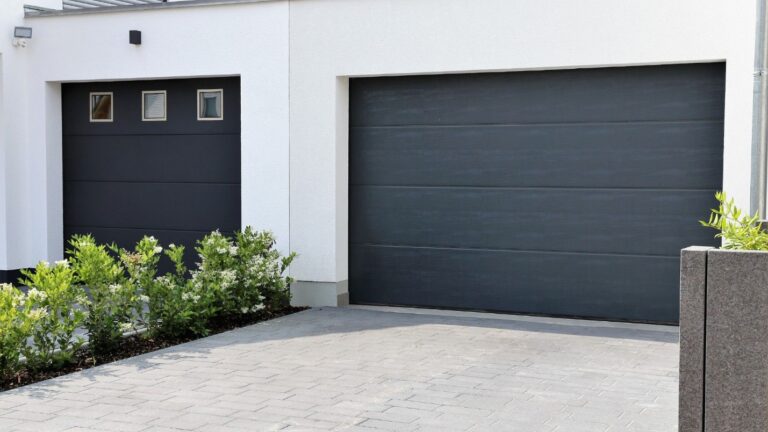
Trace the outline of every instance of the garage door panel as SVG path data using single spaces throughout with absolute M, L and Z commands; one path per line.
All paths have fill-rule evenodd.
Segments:
M 713 193 L 722 187 L 724 90 L 725 67 L 723 63 L 457 75 L 362 78 L 350 80 L 349 267 L 351 301 L 359 303 L 393 304 L 668 322 L 677 321 L 679 249 L 692 244 L 717 245 L 717 238 L 696 223 L 714 204 Z
M 651 316 L 657 321 L 675 322 L 678 315 L 677 291 L 665 289 L 670 284 L 676 284 L 678 279 L 678 257 L 634 257 L 607 255 L 530 252 L 360 246 L 351 246 L 350 251 L 351 277 L 356 283 L 350 294 L 352 303 L 405 305 L 546 314 L 637 320 L 646 320 Z
M 161 230 L 149 229 L 110 228 L 90 227 L 65 227 L 65 239 L 71 239 L 72 235 L 79 234 L 92 234 L 97 242 L 104 244 L 115 244 L 119 247 L 132 250 L 137 242 L 144 236 L 153 236 L 160 241 L 161 246 L 166 247 L 171 244 L 186 246 L 184 258 L 188 268 L 194 268 L 195 262 L 200 260 L 194 249 L 197 241 L 209 232 L 204 231 Z M 163 257 L 160 262 L 159 269 L 160 273 L 170 272 L 174 270 L 173 266 L 167 257 Z M 67 243 L 64 248 L 69 249 L 71 245 Z
M 158 229 L 197 230 L 211 230 L 217 228 L 224 230 L 239 229 L 240 209 L 240 185 L 179 183 L 129 183 L 107 182 L 64 182 L 64 213 L 65 225 L 69 226 Z
M 723 126 L 721 121 L 704 122 L 640 123 L 631 124 L 581 125 L 491 127 L 485 126 L 431 127 L 360 127 L 350 129 L 350 184 L 444 186 L 449 185 L 482 186 L 620 187 L 633 188 L 679 188 L 712 189 L 721 187 L 716 180 L 722 176 L 722 144 Z
M 152 236 L 161 240 L 161 245 L 165 247 L 171 244 L 190 244 L 194 245 L 197 240 L 201 238 L 209 232 L 203 231 L 198 231 L 142 229 L 116 228 L 88 227 L 66 227 L 67 238 L 74 234 L 91 234 L 100 242 L 115 242 L 118 246 L 126 248 L 133 248 L 136 243 L 145 235 Z M 187 253 L 194 253 L 190 249 Z
M 93 233 L 100 242 L 108 243 L 115 242 L 124 247 L 130 247 L 145 234 L 154 235 L 165 244 L 174 243 L 184 245 L 190 250 L 189 264 L 193 264 L 194 254 L 191 250 L 196 240 L 212 230 L 232 231 L 241 228 L 240 86 L 238 77 L 217 78 L 62 84 L 64 236 L 67 240 L 72 233 Z M 223 120 L 201 121 L 197 120 L 197 93 L 198 89 L 224 89 Z M 142 121 L 142 91 L 166 90 L 167 121 Z M 113 122 L 91 123 L 89 117 L 90 92 L 113 92 Z M 171 270 L 165 263 L 164 270 Z
M 696 244 L 711 244 L 712 232 L 696 223 L 704 211 L 715 204 L 712 191 L 511 188 L 403 187 L 354 187 L 350 187 L 350 243 L 362 244 L 428 246 L 524 250 L 538 250 L 678 256 L 681 236 Z
M 118 135 L 106 137 L 102 136 L 71 136 L 65 137 L 63 160 L 64 167 L 68 180 L 87 181 L 122 181 L 240 183 L 240 134 L 216 134 L 214 135 L 151 135 L 135 136 Z
M 620 74 L 613 68 L 523 72 L 511 74 L 486 74 L 379 78 L 365 82 L 361 80 L 351 81 L 350 103 L 357 108 L 349 113 L 351 126 L 374 125 L 436 125 L 501 124 L 695 120 L 721 120 L 724 100 L 723 83 L 724 63 L 705 65 L 678 65 L 630 68 L 621 68 Z

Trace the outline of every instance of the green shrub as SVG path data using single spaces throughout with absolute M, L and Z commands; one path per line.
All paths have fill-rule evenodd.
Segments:
M 753 250 L 768 250 L 768 234 L 764 231 L 757 214 L 751 216 L 743 212 L 735 204 L 733 199 L 729 199 L 724 192 L 717 192 L 715 196 L 719 204 L 718 208 L 712 209 L 708 220 L 699 222 L 704 226 L 720 231 L 714 236 L 723 240 L 722 249 Z
M 212 289 L 219 299 L 220 312 L 227 314 L 254 313 L 266 308 L 272 310 L 287 306 L 290 302 L 290 288 L 291 278 L 282 276 L 295 257 L 295 253 L 283 258 L 274 248 L 275 242 L 273 234 L 267 231 L 258 232 L 247 226 L 243 231 L 237 232 L 234 240 L 215 231 L 200 240 L 196 249 L 201 259 L 197 271 L 193 273 L 193 280 Z
M 75 352 L 84 342 L 82 338 L 74 336 L 76 330 L 83 324 L 86 313 L 77 306 L 87 302 L 83 292 L 75 283 L 74 271 L 70 268 L 68 260 L 61 260 L 52 265 L 42 260 L 33 270 L 21 270 L 24 278 L 21 282 L 31 288 L 26 297 L 37 319 L 32 330 L 32 344 L 25 347 L 23 351 L 30 369 L 46 369 L 57 368 L 71 362 Z
M 231 238 L 223 235 L 218 231 L 213 231 L 197 242 L 196 250 L 200 259 L 196 270 L 192 271 L 192 284 L 200 289 L 204 287 L 212 293 L 215 299 L 213 306 L 215 307 L 217 313 L 231 314 L 236 313 L 240 308 L 240 303 L 237 294 L 238 277 L 237 268 L 237 249 Z
M 9 284 L 0 284 L 0 379 L 11 377 L 19 370 L 21 353 L 25 349 L 28 338 L 32 335 L 32 331 L 41 315 L 41 310 L 32 310 L 33 302 L 29 302 L 25 293 Z M 40 295 L 38 291 L 33 295 Z
M 208 325 L 210 320 L 218 311 L 215 305 L 218 299 L 215 293 L 194 277 L 189 280 L 187 268 L 184 263 L 185 247 L 171 244 L 165 251 L 165 255 L 170 259 L 174 266 L 174 272 L 156 278 L 148 291 L 149 303 L 149 317 L 148 324 L 151 334 L 169 338 L 179 338 L 190 334 L 201 335 L 208 335 Z
M 244 230 L 236 233 L 236 242 L 238 261 L 236 267 L 238 274 L 237 297 L 243 313 L 250 304 L 250 313 L 265 307 L 272 310 L 288 306 L 291 298 L 290 285 L 294 279 L 282 276 L 295 258 L 296 254 L 292 253 L 285 257 L 281 257 L 280 253 L 275 248 L 275 237 L 270 231 L 255 231 L 249 226 Z
M 162 256 L 163 248 L 160 246 L 159 241 L 152 236 L 144 236 L 136 245 L 133 251 L 128 251 L 124 249 L 116 250 L 127 272 L 129 283 L 135 286 L 135 288 L 140 295 L 145 295 L 152 285 L 157 274 L 159 261 Z
M 36 370 L 59 368 L 72 361 L 74 354 L 85 342 L 75 335 L 77 329 L 84 326 L 88 333 L 90 349 L 96 354 L 104 354 L 116 349 L 125 332 L 140 323 L 146 324 L 151 335 L 174 339 L 194 335 L 207 335 L 213 318 L 275 310 L 289 305 L 291 278 L 283 275 L 296 255 L 281 256 L 274 248 L 275 238 L 269 231 L 259 232 L 248 227 L 231 238 L 215 231 L 198 240 L 196 249 L 200 260 L 191 273 L 184 264 L 185 247 L 172 245 L 164 250 L 155 238 L 144 236 L 132 251 L 99 245 L 91 235 L 75 235 L 70 241 L 69 257 L 52 265 L 42 261 L 32 270 L 24 270 L 22 283 L 30 287 L 26 294 L 10 285 L 0 285 L 0 377 L 8 376 L 19 370 L 21 356 L 26 357 L 28 369 Z M 175 268 L 172 272 L 158 277 L 158 263 L 164 252 Z
M 74 235 L 70 241 L 69 260 L 75 275 L 75 280 L 89 293 L 89 300 L 85 304 L 88 313 L 84 323 L 88 333 L 90 349 L 96 354 L 104 354 L 116 348 L 125 332 L 132 326 L 139 305 L 139 301 L 135 286 L 128 281 L 124 274 L 124 269 L 103 244 L 99 246 L 91 235 Z

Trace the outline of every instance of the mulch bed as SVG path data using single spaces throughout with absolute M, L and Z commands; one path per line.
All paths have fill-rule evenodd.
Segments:
M 5 380 L 0 380 L 0 392 L 91 368 L 99 365 L 106 364 L 198 339 L 198 335 L 177 339 L 168 339 L 154 338 L 143 335 L 135 335 L 124 338 L 117 350 L 107 355 L 95 356 L 88 350 L 87 346 L 79 350 L 75 356 L 75 362 L 68 366 L 60 369 L 34 372 L 23 369 L 15 376 Z M 276 312 L 267 312 L 263 311 L 251 314 L 223 317 L 219 317 L 212 321 L 210 327 L 210 335 L 216 334 L 299 312 L 308 309 L 304 307 L 288 307 Z

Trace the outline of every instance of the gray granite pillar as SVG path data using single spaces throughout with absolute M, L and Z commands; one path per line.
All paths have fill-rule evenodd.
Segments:
M 768 432 L 768 252 L 711 250 L 707 252 L 705 369 L 704 432 Z
M 680 310 L 680 333 L 679 398 L 679 432 L 703 432 L 704 369 L 705 316 L 707 253 L 712 247 L 689 247 L 681 251 Z

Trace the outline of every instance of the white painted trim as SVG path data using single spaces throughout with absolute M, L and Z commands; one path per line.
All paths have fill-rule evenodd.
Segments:
M 217 89 L 197 89 L 197 121 L 224 121 L 224 91 L 222 87 Z M 200 113 L 201 105 L 201 94 L 205 92 L 218 92 L 221 94 L 220 109 L 220 116 L 216 118 L 201 117 Z
M 89 92 L 89 119 L 91 123 L 109 123 L 114 122 L 115 113 L 114 112 L 114 96 L 113 92 Z M 110 98 L 110 119 L 93 119 L 93 110 L 94 109 L 93 102 L 93 96 L 104 96 L 109 94 Z
M 141 92 L 141 117 L 143 122 L 162 122 L 167 121 L 168 99 L 166 90 L 147 90 Z M 163 113 L 163 118 L 145 118 L 145 94 L 161 94 L 164 96 Z

